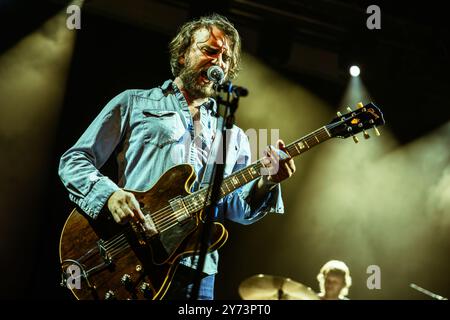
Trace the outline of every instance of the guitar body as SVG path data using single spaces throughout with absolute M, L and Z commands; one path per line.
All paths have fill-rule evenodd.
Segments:
M 117 224 L 108 212 L 102 212 L 95 221 L 80 211 L 74 209 L 65 223 L 60 240 L 60 259 L 63 276 L 63 283 L 69 287 L 77 299 L 142 299 L 161 300 L 167 291 L 177 268 L 178 263 L 182 257 L 193 255 L 200 250 L 197 246 L 203 229 L 204 219 L 202 210 L 181 219 L 175 221 L 175 225 L 150 237 L 146 237 L 133 223 L 122 225 Z M 152 188 L 144 192 L 126 190 L 134 194 L 145 214 L 152 212 L 164 221 L 170 219 L 174 209 L 173 199 L 187 196 L 196 176 L 191 165 L 183 164 L 174 167 L 165 172 Z M 228 233 L 222 224 L 214 221 L 208 250 L 212 251 L 221 247 L 227 239 Z

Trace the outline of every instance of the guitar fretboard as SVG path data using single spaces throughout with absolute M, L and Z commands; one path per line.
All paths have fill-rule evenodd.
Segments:
M 261 172 L 264 167 L 260 159 L 254 163 L 242 169 L 235 172 L 223 180 L 220 190 L 220 199 L 244 185 L 252 181 L 261 176 Z M 295 157 L 309 150 L 313 147 L 331 138 L 331 136 L 326 127 L 326 125 L 286 146 L 287 152 L 290 157 Z M 209 194 L 211 190 L 208 188 L 203 188 L 187 196 L 183 200 L 185 205 L 189 213 L 193 213 L 198 211 L 210 204 Z M 206 200 L 208 196 L 208 202 Z

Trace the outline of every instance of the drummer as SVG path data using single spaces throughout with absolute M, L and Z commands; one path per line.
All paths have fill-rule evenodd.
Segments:
M 330 260 L 322 266 L 318 275 L 317 274 L 317 279 L 319 282 L 320 291 L 319 295 L 320 299 L 325 300 L 349 300 L 347 297 L 352 281 L 350 274 L 349 268 L 344 262 L 337 260 Z

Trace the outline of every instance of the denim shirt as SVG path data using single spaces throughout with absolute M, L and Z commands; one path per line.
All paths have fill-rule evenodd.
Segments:
M 173 81 L 167 80 L 162 86 L 147 90 L 127 90 L 114 97 L 103 109 L 73 146 L 63 154 L 60 160 L 59 171 L 60 178 L 69 192 L 69 198 L 89 216 L 95 219 L 103 208 L 111 194 L 120 188 L 145 191 L 155 184 L 162 174 L 175 165 L 189 162 L 198 176 L 193 188 L 197 188 L 205 166 L 206 158 L 205 150 L 209 150 L 216 132 L 216 119 L 205 106 L 199 108 L 201 127 L 200 137 L 202 148 L 197 147 L 201 144 L 191 143 L 193 123 L 186 100 Z M 216 211 L 219 215 L 238 223 L 249 224 L 256 222 L 270 212 L 279 213 L 285 212 L 279 184 L 267 194 L 263 202 L 251 208 L 251 191 L 257 179 L 225 196 L 219 203 Z M 251 164 L 251 152 L 247 136 L 239 127 L 235 126 L 231 130 L 228 140 L 227 157 L 224 176 L 228 176 L 233 172 Z M 115 151 L 118 165 L 118 183 L 114 182 L 98 171 Z M 218 252 L 215 251 L 207 255 L 203 271 L 207 274 L 217 273 Z M 196 259 L 192 257 L 182 258 L 181 264 L 193 267 Z

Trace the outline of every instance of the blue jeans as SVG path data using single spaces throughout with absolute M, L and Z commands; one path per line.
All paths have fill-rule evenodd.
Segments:
M 196 278 L 196 270 L 180 265 L 177 270 L 173 278 L 170 286 L 167 292 L 164 297 L 164 300 L 189 300 L 193 295 L 192 291 L 194 286 L 194 282 Z M 201 279 L 199 291 L 197 299 L 200 300 L 214 300 L 214 287 L 215 275 L 207 275 L 202 273 L 202 279 Z

